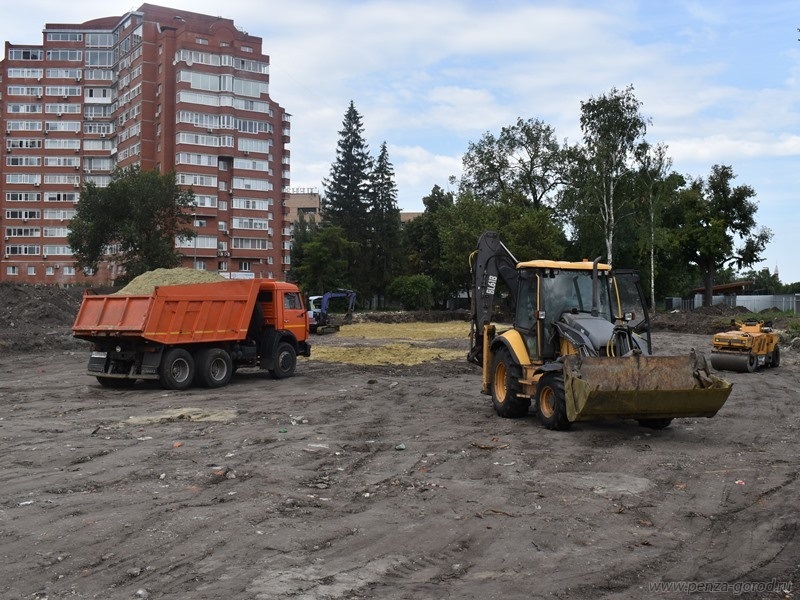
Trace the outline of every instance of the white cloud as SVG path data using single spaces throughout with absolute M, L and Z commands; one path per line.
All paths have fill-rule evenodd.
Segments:
M 504 0 L 492 3 L 473 0 L 391 2 L 387 0 L 266 0 L 255 9 L 252 0 L 229 0 L 223 4 L 206 0 L 154 0 L 158 4 L 228 18 L 263 41 L 263 51 L 271 57 L 271 97 L 292 114 L 291 170 L 293 185 L 318 187 L 328 173 L 346 108 L 352 99 L 364 119 L 365 135 L 373 152 L 386 140 L 395 169 L 401 207 L 416 210 L 435 183 L 446 188 L 448 177 L 461 171 L 461 154 L 487 130 L 495 132 L 519 118 L 538 118 L 555 127 L 557 138 L 579 141 L 580 102 L 632 83 L 644 113 L 652 118 L 650 141 L 667 143 L 679 171 L 705 177 L 713 163 L 730 163 L 743 182 L 756 187 L 762 207 L 758 218 L 777 232 L 767 255 L 778 260 L 782 277 L 800 282 L 800 266 L 794 266 L 795 209 L 784 215 L 795 199 L 799 128 L 800 49 L 792 16 L 797 13 L 794 0 L 753 3 L 746 0 L 661 2 L 646 0 L 610 0 L 601 4 L 588 0 L 554 3 L 543 0 Z M 22 4 L 4 6 L 0 35 L 13 43 L 40 43 L 44 22 L 77 22 L 125 12 L 136 6 L 127 0 L 88 1 L 31 0 Z

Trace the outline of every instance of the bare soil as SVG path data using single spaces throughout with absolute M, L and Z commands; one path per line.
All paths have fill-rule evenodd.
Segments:
M 748 374 L 724 373 L 735 386 L 728 401 L 713 419 L 678 419 L 664 431 L 647 431 L 631 420 L 575 424 L 570 432 L 550 432 L 532 415 L 515 421 L 498 418 L 480 389 L 480 372 L 464 360 L 435 360 L 414 366 L 360 366 L 347 363 L 347 349 L 376 341 L 348 337 L 346 325 L 338 334 L 314 337 L 315 348 L 343 348 L 339 363 L 300 358 L 295 377 L 276 381 L 256 371 L 241 371 L 225 389 L 173 392 L 140 382 L 131 390 L 108 390 L 85 374 L 89 348 L 68 334 L 80 297 L 69 289 L 12 290 L 0 288 L 5 307 L 0 323 L 0 598 L 47 598 L 336 599 L 642 598 L 646 597 L 793 598 L 800 573 L 798 452 L 799 354 L 786 345 L 780 367 Z M 690 332 L 661 329 L 653 335 L 658 354 L 711 350 L 699 314 Z M 468 350 L 466 336 L 434 342 L 442 348 Z M 659 582 L 683 586 L 655 593 Z

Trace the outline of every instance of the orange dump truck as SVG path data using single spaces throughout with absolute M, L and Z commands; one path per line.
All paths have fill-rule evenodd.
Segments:
M 93 348 L 88 366 L 88 374 L 95 376 L 101 385 L 117 388 L 130 387 L 137 379 L 158 380 L 166 389 L 183 390 L 195 383 L 212 388 L 226 386 L 237 367 L 257 367 L 267 370 L 276 378 L 293 376 L 297 356 L 310 356 L 308 337 L 308 319 L 299 290 L 295 285 L 268 279 L 254 279 L 192 284 L 158 286 L 150 295 L 85 295 L 72 329 L 74 337 L 92 342 Z

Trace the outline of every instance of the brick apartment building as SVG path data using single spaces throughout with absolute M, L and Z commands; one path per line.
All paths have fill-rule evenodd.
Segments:
M 289 115 L 269 97 L 269 56 L 262 54 L 262 40 L 240 30 L 231 20 L 145 4 L 125 15 L 100 18 L 78 24 L 45 24 L 41 45 L 5 43 L 5 54 L 0 66 L 2 160 L 0 164 L 0 281 L 70 285 L 75 283 L 108 284 L 118 276 L 112 248 L 98 272 L 91 277 L 76 268 L 66 238 L 83 181 L 107 186 L 113 168 L 138 164 L 144 170 L 175 171 L 180 185 L 193 188 L 196 198 L 195 226 L 198 238 L 181 245 L 185 266 L 214 271 L 233 277 L 283 277 L 289 266 L 291 227 L 285 202 L 289 183 Z

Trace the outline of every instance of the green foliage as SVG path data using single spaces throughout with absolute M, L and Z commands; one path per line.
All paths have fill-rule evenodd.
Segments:
M 309 289 L 355 288 L 366 298 L 385 293 L 397 274 L 427 276 L 433 283 L 431 293 L 439 306 L 472 286 L 468 257 L 474 251 L 479 236 L 486 230 L 495 230 L 520 261 L 541 258 L 573 260 L 601 258 L 618 266 L 639 269 L 649 281 L 651 298 L 682 295 L 716 278 L 733 276 L 732 266 L 740 269 L 757 263 L 772 233 L 756 227 L 754 191 L 747 186 L 731 187 L 732 168 L 715 166 L 708 180 L 690 180 L 674 171 L 665 144 L 652 144 L 645 139 L 648 124 L 632 86 L 610 91 L 581 103 L 580 125 L 583 136 L 579 145 L 558 144 L 554 129 L 537 119 L 518 119 L 498 133 L 486 132 L 478 142 L 470 143 L 463 159 L 464 172 L 460 180 L 449 178 L 457 194 L 436 187 L 422 200 L 426 211 L 415 220 L 399 225 L 394 176 L 385 141 L 375 162 L 369 155 L 359 114 L 351 102 L 344 119 L 336 159 L 325 182 L 324 219 L 340 229 L 341 240 L 352 246 L 327 241 L 319 245 L 318 232 L 296 230 L 292 269 Z M 323 258 L 329 247 L 339 247 L 337 268 L 326 270 Z M 777 276 L 769 277 L 757 287 L 779 291 Z M 800 284 L 782 287 L 782 292 L 800 291 Z
M 581 103 L 580 127 L 583 133 L 583 146 L 572 150 L 571 189 L 564 196 L 564 208 L 570 210 L 575 219 L 576 239 L 582 240 L 585 236 L 594 237 L 601 233 L 605 248 L 605 261 L 614 262 L 616 249 L 616 234 L 626 220 L 642 216 L 643 208 L 633 205 L 641 203 L 642 196 L 635 193 L 636 150 L 645 136 L 648 120 L 640 113 L 641 103 L 635 96 L 632 85 L 622 90 L 613 87 L 610 92 Z
M 338 288 L 345 288 L 354 289 L 347 278 L 347 267 L 353 260 L 354 255 L 358 252 L 358 245 L 346 239 L 342 228 L 334 226 L 324 226 L 305 233 L 303 242 L 299 247 L 302 254 L 299 264 L 293 266 L 293 276 L 299 287 L 309 294 L 320 294 Z
M 123 266 L 125 275 L 117 280 L 124 283 L 149 270 L 179 266 L 182 255 L 176 248 L 176 239 L 192 239 L 196 234 L 188 224 L 193 220 L 194 194 L 192 190 L 183 190 L 177 185 L 175 173 L 161 174 L 154 170 L 142 172 L 138 166 L 114 170 L 108 187 L 100 188 L 91 182 L 85 183 L 67 238 L 75 256 L 78 268 L 97 270 L 98 263 L 107 258 L 115 260 Z M 109 257 L 105 255 L 110 247 L 114 253 Z
M 705 290 L 704 305 L 710 305 L 716 272 L 729 264 L 735 264 L 739 269 L 761 261 L 761 254 L 772 236 L 770 230 L 765 228 L 755 231 L 757 205 L 752 199 L 756 192 L 748 185 L 732 187 L 731 183 L 735 176 L 730 166 L 714 165 L 707 180 L 699 178 L 680 194 L 676 215 L 680 218 L 679 238 L 685 261 L 696 265 L 700 272 Z M 736 246 L 737 239 L 741 244 Z
M 388 289 L 388 294 L 399 301 L 405 310 L 428 310 L 433 306 L 434 302 L 433 294 L 434 284 L 433 280 L 429 276 L 423 275 L 406 275 L 395 278 L 391 283 Z
M 354 289 L 358 289 L 365 298 L 384 295 L 389 282 L 400 269 L 400 242 L 401 234 L 400 211 L 396 202 L 397 195 L 393 167 L 389 159 L 387 144 L 383 142 L 376 162 L 371 156 L 363 134 L 362 118 L 351 101 L 344 118 L 336 153 L 329 177 L 324 180 L 325 194 L 323 199 L 322 214 L 326 224 L 339 228 L 344 239 L 357 245 L 358 250 L 349 253 L 347 264 L 343 266 L 340 277 Z
M 498 138 L 487 131 L 478 143 L 470 143 L 462 160 L 464 172 L 461 182 L 462 190 L 470 192 L 485 203 L 517 203 L 537 209 L 550 204 L 563 180 L 565 169 L 565 155 L 555 137 L 555 129 L 539 120 L 518 118 L 515 124 L 503 127 Z
M 771 295 L 784 293 L 785 286 L 782 285 L 777 274 L 772 274 L 768 268 L 764 268 L 757 271 L 753 270 L 749 270 L 739 274 L 738 278 L 754 281 L 750 291 L 754 294 L 762 294 Z

